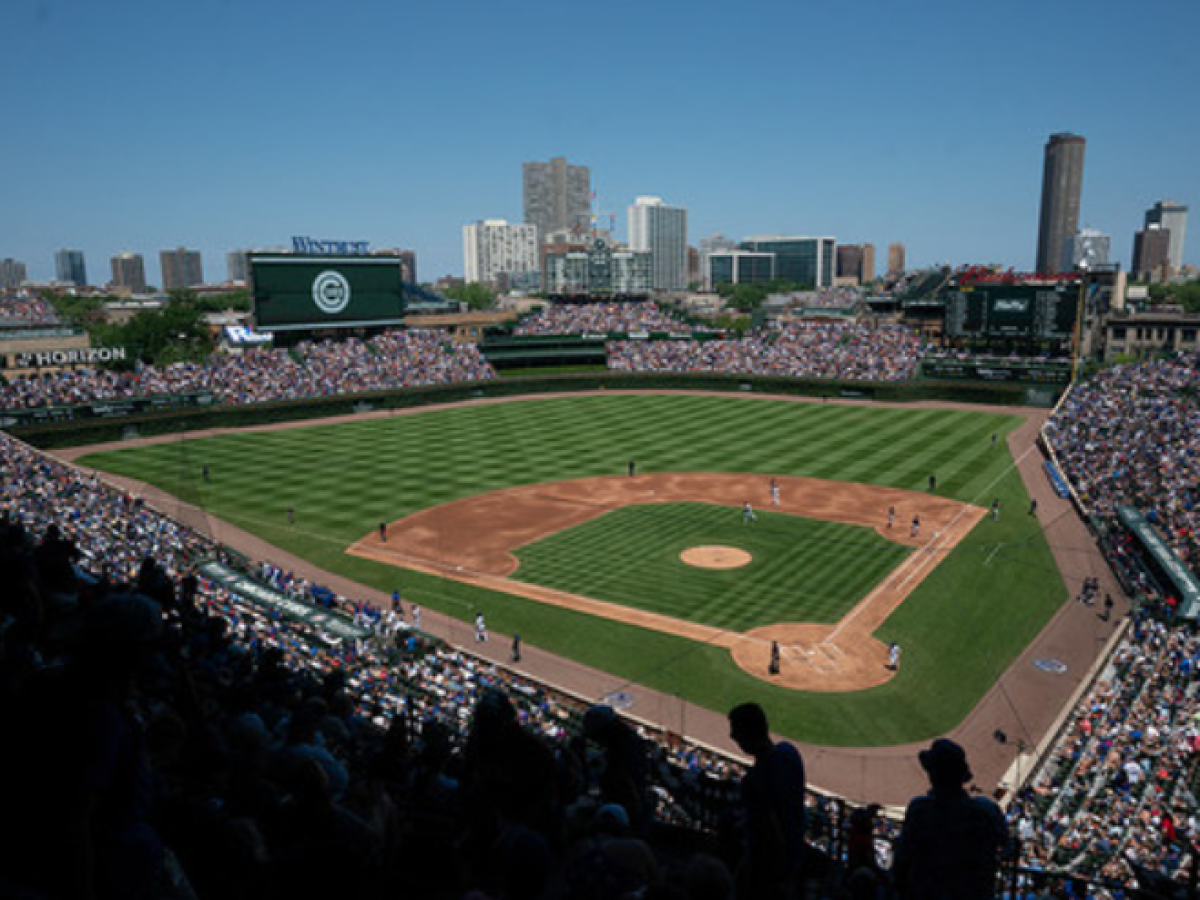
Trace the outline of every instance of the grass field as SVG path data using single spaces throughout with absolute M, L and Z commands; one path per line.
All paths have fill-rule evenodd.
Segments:
M 664 503 L 627 506 L 517 550 L 520 563 L 515 579 L 739 632 L 776 622 L 836 622 L 909 554 L 909 547 L 887 540 L 865 527 L 758 511 L 758 522 L 742 524 L 740 509 L 701 503 Z M 746 551 L 754 560 L 742 568 L 723 570 L 700 569 L 680 561 L 681 552 L 696 545 L 725 545 Z
M 870 745 L 922 740 L 950 729 L 964 716 L 1066 598 L 1066 590 L 1035 519 L 1023 514 L 1029 501 L 1003 441 L 993 450 L 990 435 L 1006 433 L 1020 421 L 1003 413 L 847 406 L 711 396 L 597 395 L 543 399 L 425 411 L 418 414 L 259 433 L 243 432 L 91 456 L 84 463 L 148 481 L 327 569 L 389 592 L 398 585 L 422 604 L 465 619 L 483 608 L 492 627 L 623 677 L 719 710 L 751 697 L 765 703 L 779 731 L 803 740 L 840 745 Z M 878 688 L 849 695 L 802 694 L 769 685 L 737 669 L 726 651 L 677 638 L 347 556 L 343 550 L 377 525 L 447 501 L 520 484 L 622 473 L 632 457 L 642 472 L 735 472 L 833 478 L 924 491 L 930 473 L 937 473 L 939 494 L 984 505 L 999 497 L 1006 512 L 996 523 L 986 518 L 882 627 L 876 637 L 903 643 L 905 666 L 898 677 Z M 287 507 L 296 509 L 296 525 L 287 525 Z M 209 483 L 199 477 L 204 465 L 211 469 Z

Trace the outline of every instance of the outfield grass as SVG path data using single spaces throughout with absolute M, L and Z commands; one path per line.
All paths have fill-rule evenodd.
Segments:
M 756 522 L 743 523 L 741 508 L 693 502 L 629 505 L 516 550 L 520 566 L 513 578 L 694 622 L 741 632 L 777 622 L 836 623 L 911 552 L 906 546 L 887 540 L 868 528 L 758 510 Z M 698 545 L 732 546 L 749 553 L 753 560 L 743 567 L 729 570 L 701 569 L 680 560 L 680 553 Z
M 1066 591 L 1035 519 L 1023 515 L 1029 501 L 1003 442 L 993 450 L 991 434 L 1003 436 L 1020 421 L 1002 413 L 784 402 L 722 396 L 607 395 L 591 395 L 479 405 L 272 432 L 243 432 L 94 455 L 84 463 L 149 481 L 314 563 L 389 592 L 399 584 L 417 601 L 465 620 L 482 608 L 495 631 L 521 634 L 526 641 L 720 711 L 750 697 L 764 702 L 780 732 L 817 743 L 863 745 L 923 740 L 955 726 L 1066 598 Z M 724 650 L 363 560 L 345 555 L 345 547 L 387 521 L 451 500 L 520 484 L 623 473 L 632 457 L 641 472 L 737 472 L 832 478 L 924 491 L 930 473 L 937 473 L 939 494 L 986 506 L 999 497 L 1006 512 L 997 523 L 986 518 L 882 627 L 877 637 L 903 643 L 905 664 L 898 678 L 878 688 L 849 695 L 805 694 L 777 689 L 738 670 Z M 296 508 L 296 525 L 287 525 L 287 507 Z M 212 480 L 199 478 L 206 464 Z

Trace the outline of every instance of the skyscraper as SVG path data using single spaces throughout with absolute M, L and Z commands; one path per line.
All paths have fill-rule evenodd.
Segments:
M 112 281 L 111 286 L 116 289 L 122 289 L 135 294 L 144 294 L 147 290 L 143 257 L 139 254 L 126 252 L 111 258 Z
M 1045 273 L 1062 271 L 1068 269 L 1067 240 L 1078 232 L 1084 162 L 1085 138 L 1067 132 L 1051 135 L 1045 147 L 1036 268 L 1038 272 Z
M 891 277 L 896 277 L 904 273 L 906 266 L 906 255 L 904 243 L 891 243 L 888 249 L 888 265 L 887 274 Z
M 1169 232 L 1168 265 L 1171 271 L 1168 275 L 1173 276 L 1178 273 L 1184 262 L 1184 254 L 1188 207 L 1172 201 L 1166 200 L 1158 202 L 1145 213 L 1145 227 L 1156 225 Z
M 60 249 L 55 254 L 55 261 L 56 281 L 73 284 L 78 287 L 87 286 L 87 280 L 84 256 L 82 250 Z
M 510 224 L 504 219 L 490 219 L 463 226 L 464 252 L 464 277 L 467 282 L 481 282 L 505 289 L 512 287 L 535 290 L 540 284 L 538 236 L 535 226 L 528 224 Z
M 837 269 L 836 274 L 839 279 L 846 279 L 858 284 L 864 284 L 874 281 L 875 275 L 875 250 L 872 244 L 855 245 L 849 244 L 842 244 L 837 247 Z
M 538 227 L 538 241 L 547 241 L 554 233 L 569 232 L 586 234 L 590 227 L 591 205 L 590 173 L 587 167 L 569 165 L 564 157 L 554 157 L 547 163 L 523 163 L 523 188 L 524 222 Z
M 0 262 L 0 290 L 18 288 L 27 278 L 27 272 L 25 263 L 11 258 L 6 258 Z
M 832 287 L 835 278 L 837 253 L 836 239 L 832 237 L 812 237 L 773 235 L 746 237 L 740 245 L 742 250 L 775 255 L 774 278 L 810 288 Z
M 238 283 L 247 283 L 249 279 L 249 250 L 234 250 L 226 253 L 227 277 L 229 282 Z
M 180 247 L 173 250 L 160 251 L 160 258 L 163 286 L 164 290 L 182 289 L 204 284 L 201 256 L 200 252 Z
M 1164 280 L 1169 275 L 1170 231 L 1156 224 L 1152 224 L 1135 233 L 1132 260 L 1132 276 L 1135 280 L 1148 282 Z
M 634 205 L 628 208 L 629 242 L 633 251 L 650 251 L 652 259 L 652 282 L 654 290 L 675 291 L 686 289 L 688 272 L 687 221 L 687 209 L 668 206 L 658 197 L 637 197 Z

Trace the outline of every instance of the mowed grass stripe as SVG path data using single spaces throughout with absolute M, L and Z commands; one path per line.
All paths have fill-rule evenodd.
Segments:
M 345 555 L 344 547 L 388 521 L 455 499 L 530 482 L 624 474 L 629 458 L 638 459 L 639 471 L 740 472 L 838 478 L 924 491 L 929 471 L 957 471 L 939 479 L 939 494 L 969 501 L 1013 465 L 1003 439 L 1022 420 L 991 411 L 872 408 L 720 396 L 630 396 L 599 393 L 583 397 L 561 397 L 423 411 L 417 414 L 258 433 L 240 432 L 93 456 L 84 463 L 149 481 L 328 569 L 389 593 L 399 584 L 420 603 L 468 621 L 477 609 L 485 609 L 491 627 L 620 676 L 719 710 L 749 698 L 765 703 L 781 733 L 818 743 L 862 745 L 924 740 L 952 729 L 1068 596 L 1035 517 L 1023 516 L 1029 499 L 1015 474 L 994 487 L 1007 512 L 998 523 L 985 520 L 880 630 L 876 637 L 905 644 L 905 666 L 898 678 L 877 689 L 852 695 L 805 695 L 776 689 L 736 669 L 727 652 L 678 639 Z M 821 592 L 846 570 L 870 568 L 860 561 L 786 583 L 779 605 L 803 600 L 812 609 L 827 602 Z M 777 600 L 744 590 L 739 601 L 771 622 L 793 614 L 773 612 Z M 709 612 L 726 626 L 739 599 L 734 584 L 712 598 Z M 562 570 L 597 569 L 587 542 L 580 542 Z M 930 447 L 954 433 L 968 437 L 931 452 Z M 284 513 L 289 504 L 296 508 L 297 524 L 288 528 Z M 987 435 L 999 433 L 1002 445 L 992 452 Z M 211 466 L 211 481 L 200 479 L 203 465 Z
M 857 565 L 864 553 L 897 566 L 910 551 L 860 527 L 777 514 L 761 513 L 758 522 L 742 523 L 740 509 L 700 503 L 656 503 L 624 507 L 517 550 L 520 566 L 515 579 L 601 599 L 699 623 L 741 631 L 775 621 L 837 621 L 880 580 L 874 569 Z M 734 570 L 704 570 L 682 562 L 679 555 L 689 547 L 714 545 L 742 548 L 754 558 L 750 564 Z M 580 545 L 586 545 L 586 561 L 580 560 Z

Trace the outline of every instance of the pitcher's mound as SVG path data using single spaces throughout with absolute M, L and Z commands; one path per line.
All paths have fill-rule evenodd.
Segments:
M 680 559 L 685 563 L 699 568 L 716 569 L 731 569 L 741 567 L 751 562 L 753 558 L 749 553 L 734 547 L 714 545 L 707 545 L 689 548 L 680 554 Z

